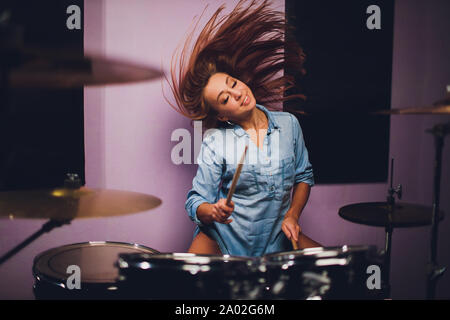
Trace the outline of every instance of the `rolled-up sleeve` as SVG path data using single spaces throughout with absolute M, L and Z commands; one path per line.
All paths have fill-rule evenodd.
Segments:
M 309 161 L 308 151 L 307 151 L 303 137 L 303 134 L 299 122 L 297 118 L 291 114 L 293 125 L 294 148 L 295 152 L 295 184 L 302 182 L 306 183 L 313 187 L 314 182 L 313 169 L 311 164 Z
M 214 136 L 208 136 L 203 142 L 197 159 L 198 167 L 196 175 L 193 180 L 192 188 L 188 193 L 185 208 L 191 220 L 200 226 L 203 226 L 197 215 L 197 208 L 203 203 L 214 203 L 217 201 L 219 186 L 222 175 L 222 161 L 220 161 L 220 157 L 214 149 Z

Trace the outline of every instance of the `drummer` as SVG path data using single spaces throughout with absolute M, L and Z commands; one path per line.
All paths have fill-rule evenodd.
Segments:
M 185 207 L 189 216 L 196 225 L 194 236 L 189 252 L 199 254 L 227 254 L 241 256 L 259 256 L 273 252 L 292 250 L 291 239 L 301 248 L 322 246 L 303 234 L 298 222 L 314 183 L 313 172 L 298 119 L 289 113 L 269 110 L 264 104 L 299 97 L 285 95 L 285 91 L 291 86 L 293 79 L 286 75 L 280 75 L 279 71 L 291 66 L 300 68 L 304 57 L 298 49 L 296 56 L 286 59 L 280 51 L 285 47 L 284 34 L 285 22 L 283 14 L 270 9 L 268 1 L 247 3 L 241 0 L 236 8 L 222 20 L 218 18 L 223 8 L 218 9 L 209 21 L 196 41 L 190 59 L 186 59 L 186 45 L 181 54 L 179 80 L 172 65 L 172 88 L 179 110 L 186 116 L 194 120 L 202 120 L 206 129 L 215 128 L 205 135 L 198 158 L 198 169 L 193 181 L 192 189 L 188 192 Z M 246 159 L 231 203 L 227 206 L 226 199 L 244 145 L 249 145 Z M 274 35 L 269 38 L 264 36 L 269 33 Z M 187 65 L 181 65 L 185 61 L 189 61 Z

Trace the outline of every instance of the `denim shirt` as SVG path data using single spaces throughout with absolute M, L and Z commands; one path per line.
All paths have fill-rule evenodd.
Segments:
M 194 237 L 201 231 L 216 240 L 223 254 L 242 256 L 261 256 L 268 253 L 292 249 L 289 242 L 281 229 L 283 218 L 291 203 L 291 192 L 294 184 L 304 182 L 312 186 L 314 183 L 312 166 L 309 161 L 300 125 L 296 117 L 286 112 L 273 112 L 258 104 L 255 106 L 266 113 L 268 120 L 268 129 L 261 149 L 250 139 L 250 135 L 238 125 L 232 124 L 224 128 L 210 130 L 206 132 L 198 157 L 198 169 L 193 181 L 192 189 L 188 192 L 185 207 L 189 217 L 197 224 Z M 213 223 L 205 226 L 198 218 L 196 212 L 200 204 L 207 202 L 213 204 L 221 198 L 226 198 L 235 172 L 246 144 L 248 148 L 243 167 L 232 199 L 235 205 L 234 211 L 229 218 L 233 220 L 230 224 Z

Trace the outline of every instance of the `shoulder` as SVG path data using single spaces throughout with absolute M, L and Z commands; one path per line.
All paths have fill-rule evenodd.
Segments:
M 274 120 L 276 124 L 282 128 L 292 129 L 296 130 L 295 129 L 299 127 L 299 122 L 296 116 L 291 113 L 282 111 L 269 111 L 269 112 L 271 116 Z
M 276 121 L 289 121 L 291 120 L 293 116 L 291 113 L 277 110 L 273 110 L 269 109 L 264 106 L 260 104 L 257 104 L 257 107 L 268 114 L 268 115 Z
M 269 111 L 274 118 L 278 121 L 278 120 L 281 121 L 291 122 L 297 119 L 296 118 L 296 117 L 290 113 L 289 112 L 279 111 Z

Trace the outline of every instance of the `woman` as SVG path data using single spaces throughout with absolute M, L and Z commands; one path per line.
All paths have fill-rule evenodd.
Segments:
M 260 256 L 267 253 L 292 249 L 290 240 L 296 241 L 303 248 L 321 245 L 302 234 L 298 222 L 301 212 L 306 204 L 313 181 L 313 175 L 298 119 L 288 113 L 270 111 L 265 107 L 274 103 L 304 96 L 298 95 L 285 96 L 286 90 L 293 87 L 293 76 L 279 74 L 285 67 L 302 72 L 303 53 L 295 44 L 285 41 L 284 33 L 286 29 L 283 13 L 272 10 L 268 1 L 240 1 L 234 10 L 227 15 L 220 17 L 223 6 L 217 10 L 201 32 L 187 60 L 190 36 L 181 53 L 177 74 L 172 63 L 172 88 L 180 113 L 194 120 L 202 120 L 205 128 L 216 128 L 207 133 L 202 144 L 198 160 L 199 166 L 186 202 L 186 209 L 190 217 L 197 225 L 189 252 L 200 254 L 227 254 L 245 256 Z M 226 199 L 237 164 L 246 144 L 250 147 L 231 203 L 227 206 Z M 290 46 L 290 55 L 285 57 L 284 48 Z

